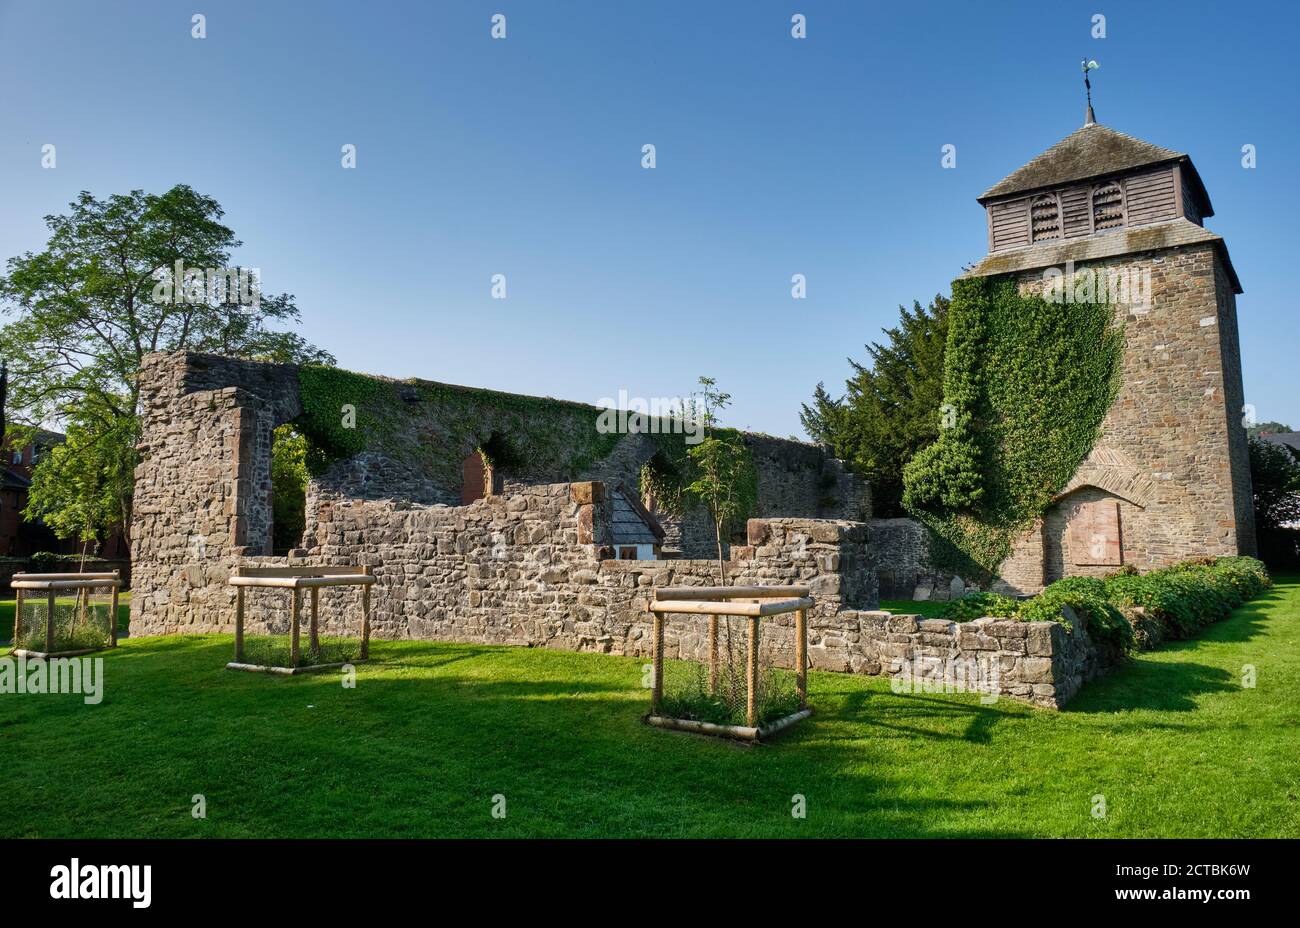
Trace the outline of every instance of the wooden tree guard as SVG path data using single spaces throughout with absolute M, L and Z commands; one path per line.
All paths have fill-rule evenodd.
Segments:
M 652 656 L 653 666 L 651 712 L 645 721 L 658 727 L 721 735 L 756 741 L 782 730 L 811 715 L 813 710 L 807 704 L 807 611 L 815 605 L 808 586 L 737 586 L 733 587 L 666 587 L 655 590 L 647 609 L 653 614 Z M 707 615 L 709 619 L 708 655 L 710 688 L 716 691 L 719 671 L 718 624 L 720 616 L 748 617 L 746 681 L 747 689 L 746 726 L 724 725 L 662 716 L 665 615 L 669 614 L 686 615 Z M 795 614 L 795 675 L 799 708 L 797 712 L 763 726 L 758 726 L 757 703 L 760 621 L 764 616 Z
M 285 674 L 294 674 L 343 666 L 337 663 L 301 666 L 300 637 L 303 590 L 309 591 L 310 609 L 308 629 L 309 648 L 313 654 L 319 651 L 319 590 L 324 587 L 359 586 L 361 590 L 360 650 L 358 660 L 367 660 L 370 630 L 370 588 L 376 581 L 371 567 L 323 566 L 319 567 L 237 567 L 228 582 L 236 588 L 235 640 L 234 660 L 227 664 L 228 669 L 244 670 Z M 247 588 L 289 589 L 291 594 L 290 649 L 290 665 L 285 667 L 244 663 L 245 613 L 245 592 Z
M 112 589 L 111 612 L 109 619 L 109 648 L 117 646 L 117 611 L 121 582 L 119 570 L 108 572 L 58 573 L 14 573 L 10 586 L 15 590 L 15 614 L 13 634 L 14 647 L 11 652 L 15 656 L 38 658 L 75 656 L 95 652 L 104 648 L 86 648 L 55 652 L 54 621 L 57 594 L 61 591 L 76 591 L 76 609 L 83 622 L 88 620 L 91 594 L 94 589 Z M 28 591 L 45 591 L 47 604 L 44 651 L 34 651 L 17 647 L 22 631 L 22 608 Z

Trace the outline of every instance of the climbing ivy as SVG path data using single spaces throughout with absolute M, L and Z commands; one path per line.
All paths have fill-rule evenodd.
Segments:
M 393 381 L 322 366 L 304 365 L 298 370 L 303 411 L 296 424 L 309 443 L 308 465 L 317 475 L 332 462 L 366 451 L 381 452 L 450 487 L 459 484 L 464 456 L 477 448 L 505 472 L 522 475 L 573 479 L 610 454 L 623 435 L 597 431 L 597 408 L 577 403 L 415 380 Z
M 300 398 L 303 411 L 295 423 L 307 442 L 306 463 L 311 472 L 318 474 L 334 460 L 350 457 L 367 449 L 382 431 L 379 426 L 389 405 L 384 403 L 385 381 L 331 367 L 303 364 L 299 369 Z
M 915 456 L 904 469 L 904 505 L 931 530 L 931 561 L 938 567 L 986 583 L 1010 552 L 1013 541 L 1040 517 L 1089 453 L 1120 384 L 1123 336 L 1109 304 L 1057 302 L 1021 293 L 1013 279 L 965 278 L 954 283 L 945 360 L 944 397 L 946 418 L 938 439 Z

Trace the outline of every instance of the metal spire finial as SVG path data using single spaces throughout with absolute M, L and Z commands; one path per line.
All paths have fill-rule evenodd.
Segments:
M 1088 71 L 1101 67 L 1096 60 L 1088 59 L 1081 60 L 1081 69 L 1083 73 L 1087 103 L 1086 117 L 1085 126 L 1097 124 L 1091 101 L 1091 88 Z

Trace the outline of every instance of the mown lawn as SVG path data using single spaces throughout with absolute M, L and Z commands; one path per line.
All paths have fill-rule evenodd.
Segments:
M 897 615 L 912 614 L 928 617 L 939 617 L 943 609 L 949 603 L 937 601 L 897 600 L 880 600 L 879 609 L 891 612 Z
M 78 696 L 0 695 L 0 784 L 6 807 L 0 834 L 15 836 L 1300 836 L 1300 580 L 1290 579 L 1191 642 L 1173 643 L 1094 683 L 1064 713 L 1037 710 L 1005 700 L 983 707 L 977 697 L 893 694 L 887 679 L 813 673 L 810 696 L 819 714 L 770 746 L 751 748 L 647 728 L 640 659 L 423 642 L 376 643 L 352 690 L 333 675 L 278 678 L 223 670 L 232 648 L 229 636 L 130 639 L 105 657 L 106 693 L 101 705 L 86 707 Z M 207 819 L 191 817 L 193 795 L 206 796 Z M 791 817 L 794 794 L 806 797 L 807 818 Z M 1244 665 L 1256 667 L 1256 687 L 1241 686 Z M 490 814 L 497 794 L 507 800 L 504 819 Z M 1098 794 L 1105 796 L 1105 818 L 1090 814 Z

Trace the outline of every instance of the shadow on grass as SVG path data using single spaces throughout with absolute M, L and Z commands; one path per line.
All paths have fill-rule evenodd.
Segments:
M 160 805 L 160 794 L 191 795 L 195 783 L 206 784 L 226 810 L 210 833 L 226 836 L 527 836 L 652 837 L 796 836 L 881 837 L 1017 836 L 1021 824 L 990 824 L 985 815 L 995 805 L 981 791 L 955 796 L 925 782 L 925 772 L 880 752 L 882 739 L 900 742 L 913 737 L 983 743 L 1001 717 L 1016 711 L 935 696 L 856 691 L 860 683 L 814 674 L 815 715 L 769 746 L 739 751 L 726 742 L 681 736 L 644 725 L 648 696 L 640 684 L 640 661 L 557 654 L 550 660 L 530 660 L 526 651 L 440 643 L 376 644 L 376 661 L 357 667 L 356 689 L 345 688 L 334 674 L 281 678 L 224 670 L 232 645 L 230 636 L 136 639 L 117 653 L 104 703 L 90 711 L 70 698 L 0 705 L 10 723 L 12 775 L 42 785 L 60 816 L 20 814 L 8 823 L 12 833 L 113 836 L 193 835 L 192 819 Z M 98 770 L 108 764 L 120 776 L 111 810 L 99 807 L 78 788 L 78 777 L 50 772 Z M 809 823 L 791 817 L 791 795 L 803 793 L 818 811 Z M 494 794 L 510 796 L 510 818 L 497 822 L 488 811 Z
M 1147 659 L 1140 655 L 1100 678 L 1089 682 L 1064 711 L 1090 713 L 1144 710 L 1187 712 L 1198 708 L 1197 698 L 1202 695 L 1240 690 L 1240 680 L 1236 674 L 1222 668 L 1190 661 Z M 1235 609 L 1229 617 L 1202 629 L 1193 638 L 1167 641 L 1149 655 L 1175 654 L 1192 657 L 1219 644 L 1234 644 L 1248 641 L 1264 632 L 1269 618 L 1276 618 L 1277 605 L 1294 592 L 1295 578 L 1277 578 L 1273 588 Z
M 1088 683 L 1077 697 L 1068 704 L 1063 711 L 1074 713 L 1110 713 L 1139 710 L 1172 711 L 1186 712 L 1198 708 L 1197 697 L 1208 694 L 1240 690 L 1238 678 L 1224 669 L 1190 662 L 1146 662 L 1138 660 L 1117 668 L 1107 675 Z
M 977 700 L 978 696 L 879 693 L 870 691 L 859 691 L 846 694 L 842 708 L 835 715 L 839 720 L 887 730 L 901 734 L 941 741 L 959 741 L 978 744 L 990 742 L 994 728 L 1003 720 L 1012 720 L 1024 717 L 1024 708 L 989 705 L 965 700 Z M 960 732 L 942 730 L 946 725 L 963 721 L 966 727 Z

